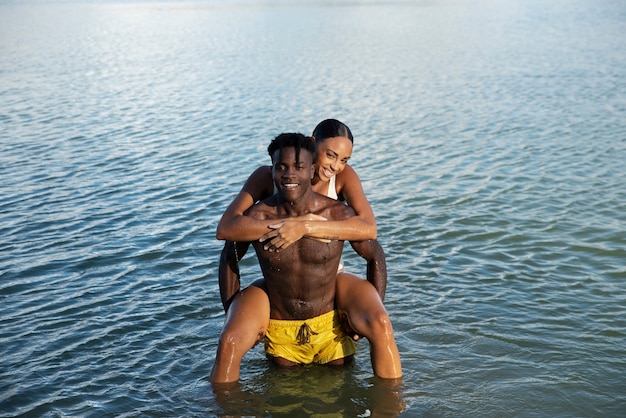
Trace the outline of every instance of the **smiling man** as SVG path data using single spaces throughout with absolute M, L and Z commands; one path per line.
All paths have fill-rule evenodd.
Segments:
M 355 346 L 351 337 L 344 332 L 340 322 L 340 314 L 335 308 L 335 293 L 337 273 L 343 247 L 343 241 L 321 241 L 303 238 L 279 252 L 265 250 L 263 241 L 252 242 L 265 280 L 264 288 L 269 298 L 269 323 L 264 334 L 266 354 L 277 364 L 284 366 L 315 363 L 334 365 L 341 365 L 350 361 L 355 353 Z M 314 192 L 311 185 L 315 147 L 312 138 L 296 133 L 284 133 L 275 138 L 268 147 L 272 162 L 272 174 L 275 186 L 275 194 L 253 206 L 246 212 L 246 216 L 262 220 L 274 220 L 310 214 L 318 215 L 330 220 L 342 220 L 354 215 L 354 211 L 348 206 L 338 201 Z M 237 378 L 241 355 L 228 339 L 220 338 L 216 359 L 210 380 L 215 383 L 232 381 Z M 237 243 L 239 254 L 244 253 L 250 243 Z M 359 246 L 371 245 L 370 241 L 351 243 L 357 252 Z M 234 268 L 229 280 L 239 282 L 238 270 Z
M 338 312 L 334 308 L 336 274 L 343 247 L 343 241 L 322 242 L 310 239 L 302 239 L 279 253 L 264 250 L 262 242 L 253 243 L 264 276 L 270 303 L 270 321 L 265 337 L 266 353 L 278 364 L 287 365 L 313 363 L 342 364 L 356 352 L 351 338 L 341 330 Z M 257 219 L 268 220 L 299 216 L 312 213 L 330 220 L 340 220 L 354 215 L 353 210 L 344 204 L 312 191 L 311 180 L 314 174 L 313 158 L 315 149 L 313 141 L 303 134 L 280 134 L 267 149 L 272 158 L 272 173 L 277 192 L 271 197 L 252 207 L 246 215 Z

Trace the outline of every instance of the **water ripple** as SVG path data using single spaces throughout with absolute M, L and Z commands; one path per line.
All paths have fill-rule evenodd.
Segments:
M 173 416 L 234 414 L 283 416 L 298 411 L 364 416 L 406 403 L 405 415 L 465 416 L 500 415 L 559 416 L 620 416 L 625 405 L 626 277 L 625 110 L 624 98 L 623 7 L 610 0 L 592 7 L 583 2 L 476 5 L 411 2 L 353 2 L 340 5 L 255 2 L 1 5 L 0 63 L 0 332 L 0 409 L 9 416 Z M 213 238 L 222 211 L 255 166 L 268 163 L 265 147 L 281 131 L 308 131 L 326 116 L 346 120 L 356 135 L 352 160 L 377 215 L 380 240 L 387 254 L 389 278 L 386 300 L 402 355 L 405 383 L 401 395 L 372 380 L 366 343 L 360 344 L 355 367 L 336 373 L 309 367 L 288 376 L 269 368 L 260 348 L 251 351 L 243 363 L 241 393 L 217 400 L 206 384 L 224 315 L 215 278 L 221 244 Z M 243 281 L 251 281 L 259 275 L 253 256 L 242 261 Z M 346 247 L 345 262 L 349 270 L 363 274 L 362 261 Z

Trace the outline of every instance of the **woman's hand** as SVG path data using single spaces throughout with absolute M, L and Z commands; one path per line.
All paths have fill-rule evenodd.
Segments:
M 265 242 L 264 249 L 268 251 L 274 251 L 278 252 L 292 244 L 305 236 L 308 230 L 307 225 L 307 221 L 325 221 L 327 218 L 313 214 L 308 214 L 297 217 L 285 219 L 268 227 L 273 229 L 260 237 L 258 241 Z M 330 242 L 327 240 L 319 240 L 323 242 Z

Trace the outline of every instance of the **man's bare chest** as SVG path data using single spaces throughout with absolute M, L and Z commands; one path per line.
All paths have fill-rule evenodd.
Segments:
M 296 270 L 321 268 L 326 265 L 338 265 L 343 247 L 343 241 L 322 242 L 317 240 L 306 238 L 302 238 L 285 249 L 279 252 L 272 252 L 264 250 L 262 243 L 255 243 L 254 246 L 262 268 L 275 271 L 282 271 L 284 272 Z

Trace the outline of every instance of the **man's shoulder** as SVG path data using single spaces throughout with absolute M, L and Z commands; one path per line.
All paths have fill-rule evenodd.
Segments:
M 276 212 L 276 196 L 271 196 L 256 203 L 248 209 L 246 211 L 244 215 L 259 219 L 262 219 Z
M 349 217 L 356 215 L 355 214 L 354 210 L 349 206 L 343 202 L 328 197 L 319 193 L 315 193 L 316 203 L 319 212 L 324 212 L 327 214 L 323 215 L 330 220 L 335 219 L 343 219 Z

